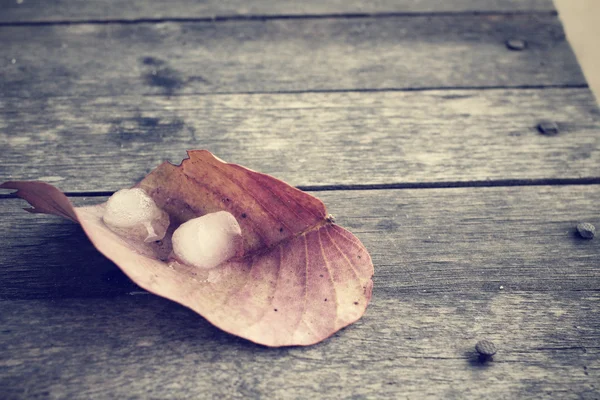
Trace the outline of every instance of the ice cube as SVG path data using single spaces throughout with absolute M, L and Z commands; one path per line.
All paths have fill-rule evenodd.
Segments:
M 173 251 L 176 257 L 185 263 L 203 269 L 210 269 L 216 267 L 236 255 L 242 244 L 241 229 L 236 219 L 230 212 L 220 211 L 189 220 L 176 229 L 172 236 Z
M 146 242 L 161 240 L 165 236 L 169 223 L 169 218 L 168 214 L 159 208 L 154 201 L 143 189 L 137 188 L 120 190 L 111 196 L 107 202 L 103 219 L 106 225 L 114 232 L 122 236 L 129 238 L 142 240 Z

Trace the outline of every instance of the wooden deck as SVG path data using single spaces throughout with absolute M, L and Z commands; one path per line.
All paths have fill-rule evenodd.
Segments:
M 600 228 L 600 111 L 577 64 L 550 0 L 455 0 L 301 1 L 85 0 L 0 0 L 0 180 L 42 180 L 59 186 L 78 204 L 98 204 L 114 191 L 132 185 L 165 159 L 179 163 L 187 149 L 206 148 L 225 160 L 276 176 L 321 198 L 340 225 L 347 227 L 369 248 L 375 267 L 373 299 L 364 318 L 315 347 L 267 349 L 221 332 L 190 310 L 142 291 L 93 248 L 77 225 L 55 218 L 22 212 L 23 202 L 5 193 L 0 198 L 0 226 L 3 238 L 0 283 L 0 399 L 226 398 L 279 399 L 342 398 L 368 399 L 465 398 L 600 398 L 600 239 L 582 240 L 575 231 L 577 222 L 588 221 Z M 500 350 L 491 363 L 480 364 L 473 348 L 479 339 L 492 340 Z M 543 120 L 558 124 L 557 135 L 543 135 L 537 127 Z M 523 51 L 511 50 L 504 44 L 511 39 L 527 41 Z

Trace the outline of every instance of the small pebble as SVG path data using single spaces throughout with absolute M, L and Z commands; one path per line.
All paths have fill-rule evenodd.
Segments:
M 14 59 L 11 59 L 11 63 L 14 64 L 16 63 L 16 59 L 12 58 Z
M 506 47 L 511 50 L 520 51 L 524 50 L 527 46 L 527 42 L 523 40 L 519 39 L 511 39 L 507 41 L 506 42 Z
M 537 128 L 539 132 L 545 135 L 550 136 L 556 135 L 560 132 L 559 131 L 558 125 L 554 122 L 548 121 L 543 121 L 538 124 Z
M 577 230 L 579 234 L 582 238 L 587 239 L 589 240 L 594 238 L 596 229 L 594 225 L 590 223 L 581 223 L 577 225 Z
M 482 340 L 478 342 L 477 343 L 475 347 L 476 351 L 481 355 L 479 356 L 486 358 L 490 358 L 497 353 L 497 349 L 493 342 L 486 340 Z

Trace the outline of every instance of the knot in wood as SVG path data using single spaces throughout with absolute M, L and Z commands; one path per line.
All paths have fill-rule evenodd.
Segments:
M 539 123 L 537 127 L 539 132 L 545 135 L 552 136 L 553 136 L 559 133 L 559 129 L 557 124 L 555 122 L 549 121 L 543 121 Z
M 506 41 L 506 47 L 511 50 L 516 51 L 521 51 L 527 48 L 527 42 L 523 40 L 519 39 L 511 39 Z
M 490 357 L 497 353 L 497 349 L 493 342 L 486 340 L 482 340 L 478 342 L 477 343 L 475 347 L 476 351 L 482 356 L 486 357 Z
M 594 238 L 596 230 L 594 225 L 586 222 L 587 223 L 581 223 L 577 225 L 577 230 L 579 234 L 582 238 L 587 239 L 589 240 Z

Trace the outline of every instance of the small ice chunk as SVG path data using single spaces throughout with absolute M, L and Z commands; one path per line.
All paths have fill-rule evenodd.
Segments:
M 210 269 L 216 267 L 225 261 L 235 256 L 242 243 L 241 229 L 236 219 L 230 212 L 220 211 L 189 220 L 177 228 L 173 234 L 172 241 L 174 255 L 185 263 L 203 269 Z
M 138 239 L 148 242 L 160 240 L 164 238 L 169 224 L 169 218 L 168 214 L 159 208 L 154 201 L 143 189 L 137 188 L 120 190 L 111 196 L 108 200 L 103 218 L 106 225 L 114 232 L 122 236 Z

